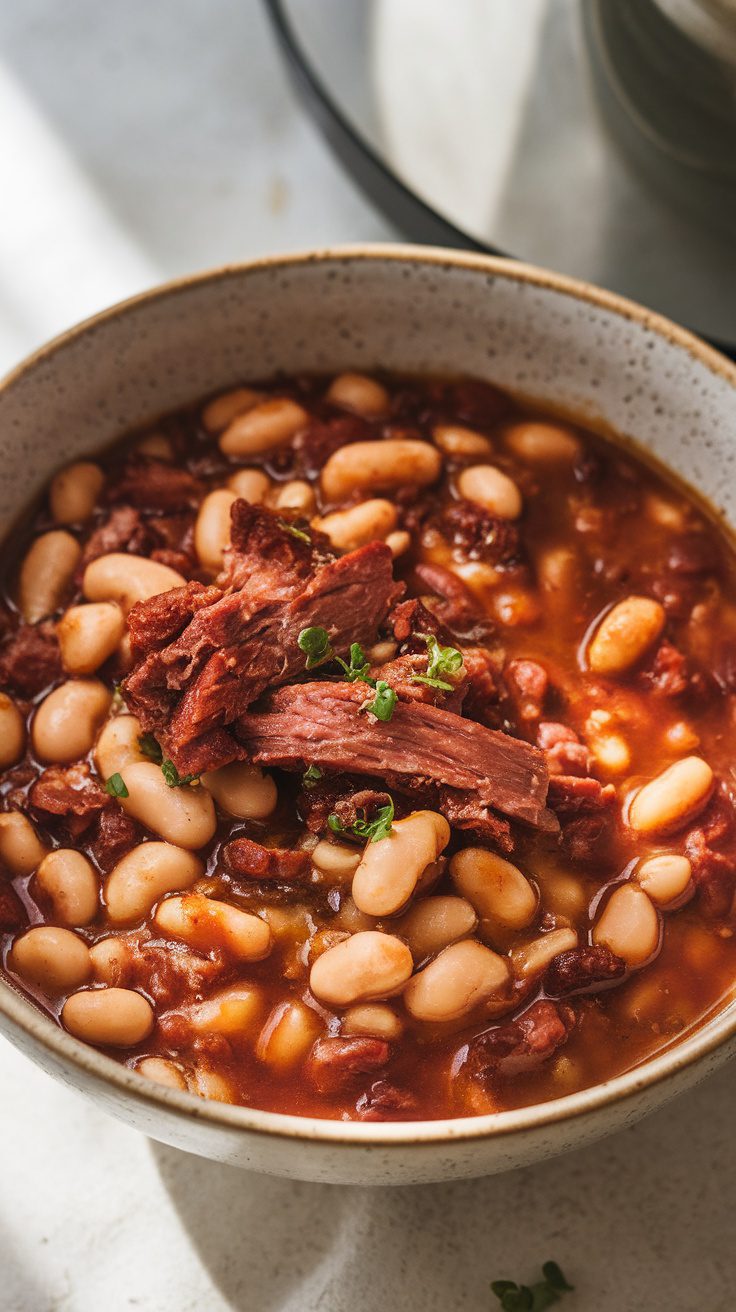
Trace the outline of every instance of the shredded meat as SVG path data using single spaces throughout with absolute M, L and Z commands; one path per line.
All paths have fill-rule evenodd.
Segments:
M 396 641 L 402 644 L 409 644 L 412 651 L 420 652 L 427 649 L 422 634 L 434 634 L 443 645 L 452 645 L 452 636 L 449 630 L 445 629 L 438 617 L 418 598 L 412 598 L 401 602 L 395 606 L 390 616 L 390 621 Z
M 584 776 L 589 773 L 592 762 L 591 754 L 586 746 L 582 744 L 574 730 L 560 723 L 552 722 L 541 722 L 538 727 L 537 736 L 537 745 L 544 750 L 548 764 L 550 775 L 569 775 Z
M 490 622 L 482 615 L 476 598 L 464 582 L 454 573 L 437 563 L 421 562 L 415 566 L 414 572 L 418 581 L 439 599 L 431 606 L 441 623 L 445 624 L 452 632 L 476 641 L 481 640 L 491 632 Z
M 543 1000 L 535 1003 L 518 1018 L 486 1031 L 473 1040 L 469 1048 L 468 1061 L 471 1073 L 486 1080 L 492 1076 L 511 1077 L 532 1071 L 549 1059 L 566 1041 L 576 1019 L 571 1008 Z
M 29 798 L 31 805 L 40 811 L 67 818 L 71 828 L 78 833 L 89 824 L 94 815 L 109 804 L 110 799 L 92 775 L 89 765 L 81 761 L 67 766 L 54 765 L 48 768 L 41 774 L 30 789 Z
M 94 834 L 90 842 L 90 849 L 98 865 L 105 873 L 109 872 L 126 853 L 140 841 L 141 831 L 136 822 L 124 813 L 120 807 L 112 801 L 99 813 Z
M 285 682 L 305 671 L 305 656 L 297 644 L 300 631 L 316 625 L 326 629 L 336 652 L 345 654 L 352 642 L 370 643 L 402 587 L 393 582 L 391 553 L 385 545 L 373 542 L 337 560 L 325 560 L 322 540 L 316 542 L 316 559 L 311 545 L 293 536 L 273 512 L 238 500 L 232 509 L 232 542 L 219 583 L 223 595 L 208 604 L 194 584 L 167 594 L 172 622 L 160 597 L 134 607 L 129 621 L 140 660 L 124 684 L 126 701 L 146 730 L 154 732 L 181 773 L 197 773 L 228 763 L 241 753 L 228 728 L 267 687 Z M 174 616 L 185 623 L 180 633 L 173 637 Z M 153 635 L 155 650 L 146 645 L 146 634 Z
M 545 991 L 552 996 L 558 996 L 587 991 L 599 984 L 605 984 L 621 978 L 626 972 L 626 963 L 604 945 L 586 946 L 559 953 L 551 962 L 544 976 Z
M 317 1091 L 324 1094 L 337 1093 L 360 1082 L 362 1076 L 379 1070 L 387 1064 L 390 1054 L 390 1048 L 388 1042 L 376 1038 L 360 1036 L 320 1038 L 315 1042 L 307 1060 L 307 1074 Z
M 609 833 L 614 814 L 615 789 L 612 783 L 604 786 L 596 779 L 569 775 L 551 775 L 549 781 L 549 804 L 559 817 L 561 828 L 561 842 L 566 851 L 574 860 L 585 861 L 593 859 L 597 854 L 599 846 Z
M 278 848 L 268 848 L 245 837 L 240 837 L 227 844 L 223 851 L 225 868 L 233 875 L 260 880 L 274 880 L 286 883 L 302 882 L 308 877 L 310 870 L 310 860 L 308 852 Z
M 463 714 L 491 728 L 498 727 L 501 719 L 498 663 L 488 651 L 479 647 L 466 647 L 463 652 L 466 679 L 464 687 Z
M 0 650 L 0 684 L 23 696 L 33 697 L 61 677 L 62 672 L 59 646 L 53 624 L 47 621 L 37 625 L 22 624 L 6 641 Z
M 107 493 L 110 503 L 123 503 L 137 509 L 165 513 L 182 510 L 196 506 L 203 495 L 205 489 L 187 470 L 179 466 L 153 458 L 137 455 L 134 460 L 127 462 L 117 476 L 109 482 Z
M 128 618 L 128 627 L 132 653 L 136 656 L 161 649 L 178 636 L 199 610 L 212 605 L 224 596 L 221 589 L 194 581 L 183 587 L 153 596 L 144 603 L 133 606 Z
M 358 416 L 341 415 L 322 422 L 314 420 L 296 436 L 292 444 L 294 472 L 300 476 L 310 478 L 318 474 L 331 455 L 340 448 L 355 441 L 365 440 L 375 435 L 367 422 Z
M 706 914 L 713 918 L 721 918 L 730 912 L 736 890 L 736 859 L 733 847 L 735 821 L 733 805 L 727 793 L 721 788 L 714 795 L 698 825 L 690 830 L 685 840 L 685 851 L 691 863 L 693 881 Z M 728 840 L 729 848 L 726 852 L 719 851 L 717 847 Z
M 453 501 L 441 510 L 433 522 L 444 538 L 453 545 L 459 548 L 468 559 L 484 561 L 496 567 L 511 567 L 522 563 L 523 555 L 518 527 L 512 521 L 495 517 L 477 503 L 466 500 Z
M 86 567 L 91 561 L 109 553 L 126 552 L 134 554 L 145 554 L 151 547 L 151 534 L 138 511 L 133 506 L 125 505 L 114 508 L 109 517 L 92 532 L 84 548 L 78 572 L 80 581 Z
M 362 789 L 342 797 L 335 801 L 333 811 L 345 828 L 350 828 L 358 818 L 372 820 L 377 810 L 392 804 L 390 794 L 372 789 Z
M 545 807 L 547 773 L 541 753 L 535 747 L 434 706 L 398 702 L 390 722 L 380 723 L 360 711 L 366 691 L 358 685 L 309 683 L 285 688 L 270 696 L 263 710 L 250 712 L 240 719 L 237 731 L 248 758 L 258 763 L 280 764 L 286 768 L 300 768 L 305 762 L 336 771 L 363 771 L 404 792 L 439 788 L 441 808 L 449 795 L 481 819 L 489 807 L 513 818 L 554 833 L 557 824 Z

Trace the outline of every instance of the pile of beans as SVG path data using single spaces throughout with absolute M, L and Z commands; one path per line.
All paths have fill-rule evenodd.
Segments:
M 54 475 L 43 507 L 6 548 L 0 665 L 0 916 L 4 970 L 71 1034 L 110 1053 L 151 1081 L 228 1102 L 329 1117 L 468 1115 L 552 1099 L 629 1069 L 682 1036 L 731 996 L 736 978 L 732 904 L 736 877 L 732 788 L 736 718 L 736 577 L 732 547 L 691 496 L 617 444 L 474 383 L 341 376 L 236 388 L 126 438 L 98 459 L 77 461 Z M 484 646 L 493 658 L 496 688 L 472 715 L 538 744 L 546 752 L 562 833 L 548 836 L 515 825 L 513 853 L 450 826 L 440 811 L 399 798 L 390 832 L 375 842 L 308 828 L 296 776 L 237 762 L 173 787 L 118 687 L 132 663 L 125 619 L 135 603 L 220 572 L 236 498 L 268 506 L 302 527 L 321 530 L 340 553 L 379 539 L 391 548 L 397 574 L 448 626 L 459 646 Z M 535 1060 L 479 1065 L 479 1040 L 501 1026 L 495 1041 L 522 1053 L 513 1023 L 548 1001 L 564 1004 L 561 1037 Z M 308 856 L 307 880 L 236 880 L 222 852 L 238 836 Z M 401 654 L 388 628 L 366 656 L 376 666 Z M 128 472 L 130 459 L 143 469 L 140 486 Z

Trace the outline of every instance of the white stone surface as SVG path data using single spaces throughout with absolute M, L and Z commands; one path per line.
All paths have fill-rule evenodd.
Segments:
M 4 1312 L 356 1312 L 484 1312 L 497 1306 L 487 1287 L 492 1277 L 533 1278 L 546 1258 L 557 1259 L 579 1288 L 562 1306 L 576 1312 L 731 1312 L 734 1277 L 733 1226 L 736 1198 L 732 1071 L 727 1070 L 644 1124 L 586 1151 L 509 1176 L 457 1185 L 372 1191 L 290 1183 L 251 1176 L 150 1143 L 48 1079 L 0 1040 L 0 1309 Z M 292 101 L 257 2 L 174 0 L 107 6 L 88 0 L 7 0 L 0 14 L 0 369 L 86 314 L 165 277 L 263 252 L 392 235 L 344 181 Z

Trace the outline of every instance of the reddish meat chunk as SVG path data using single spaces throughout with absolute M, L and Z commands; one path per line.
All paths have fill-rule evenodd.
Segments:
M 655 692 L 666 697 L 675 697 L 687 692 L 690 683 L 685 656 L 671 643 L 665 639 L 660 645 L 655 653 L 651 668 L 642 672 L 641 682 Z
M 310 478 L 319 473 L 331 455 L 343 446 L 358 441 L 366 440 L 377 435 L 368 422 L 358 416 L 339 415 L 323 422 L 314 420 L 296 436 L 292 444 L 294 472 L 300 476 Z
M 226 869 L 235 876 L 243 876 L 253 879 L 275 880 L 283 883 L 302 882 L 308 877 L 310 870 L 310 860 L 308 852 L 278 848 L 268 848 L 247 838 L 241 837 L 230 842 L 224 849 L 224 861 Z
M 420 583 L 439 599 L 431 605 L 441 623 L 445 624 L 454 633 L 466 636 L 472 640 L 481 640 L 492 631 L 490 622 L 481 614 L 477 600 L 463 580 L 440 564 L 421 562 L 415 568 L 415 574 Z
M 553 722 L 541 722 L 538 727 L 537 736 L 537 745 L 544 750 L 548 764 L 550 775 L 569 775 L 584 776 L 589 773 L 592 762 L 591 754 L 585 745 L 581 743 L 576 732 L 564 724 Z
M 91 534 L 84 548 L 78 573 L 79 579 L 83 576 L 84 570 L 91 561 L 109 553 L 128 552 L 134 554 L 145 554 L 150 548 L 152 540 L 151 534 L 138 511 L 130 505 L 116 507 L 105 520 Z
M 498 662 L 487 650 L 477 647 L 464 648 L 463 656 L 466 678 L 464 687 L 463 714 L 492 728 L 498 727 L 501 718 Z
M 525 659 L 514 659 L 508 663 L 503 673 L 504 684 L 515 707 L 517 716 L 523 721 L 537 720 L 541 716 L 549 685 L 549 678 L 545 669 L 536 661 Z
M 573 860 L 586 861 L 596 858 L 599 847 L 610 831 L 614 815 L 615 789 L 611 784 L 603 786 L 597 779 L 566 775 L 549 775 L 549 804 L 559 817 L 561 828 L 561 843 Z
M 185 469 L 163 461 L 138 455 L 135 459 L 125 464 L 117 477 L 110 482 L 107 494 L 111 503 L 124 503 L 137 509 L 164 513 L 181 510 L 196 506 L 204 493 L 204 487 Z
M 484 561 L 496 567 L 508 568 L 522 563 L 523 557 L 518 527 L 510 520 L 495 517 L 477 503 L 466 500 L 459 500 L 451 503 L 442 510 L 434 521 L 438 530 L 447 541 L 459 548 L 468 559 Z
M 600 984 L 608 984 L 622 977 L 626 970 L 625 962 L 604 945 L 586 946 L 559 953 L 551 962 L 545 974 L 544 981 L 545 991 L 553 996 L 560 996 L 572 993 L 585 992 Z
M 15 891 L 5 878 L 0 875 L 0 931 L 15 931 L 24 927 L 28 922 L 27 913 Z
M 140 840 L 141 830 L 134 820 L 125 814 L 119 806 L 111 802 L 99 814 L 94 835 L 90 842 L 90 850 L 100 868 L 106 873 Z
M 22 696 L 33 697 L 61 677 L 62 673 L 59 645 L 53 625 L 49 621 L 36 625 L 22 624 L 3 645 L 0 651 L 0 685 Z
M 363 1076 L 379 1070 L 387 1064 L 390 1056 L 390 1048 L 388 1042 L 376 1038 L 360 1036 L 338 1037 L 319 1038 L 313 1046 L 306 1063 L 308 1077 L 319 1093 L 326 1094 L 335 1094 L 358 1084 Z
M 719 557 L 714 537 L 695 531 L 683 535 L 673 541 L 669 549 L 667 561 L 668 568 L 674 573 L 688 576 L 706 574 L 715 571 L 719 564 Z
M 193 581 L 180 588 L 156 595 L 132 607 L 128 617 L 128 628 L 133 654 L 149 653 L 165 646 L 178 636 L 199 610 L 211 605 L 222 598 L 223 592 L 218 588 Z
M 535 1003 L 524 1013 L 516 1019 L 486 1031 L 471 1042 L 468 1059 L 471 1072 L 482 1079 L 488 1079 L 494 1076 L 511 1077 L 533 1071 L 550 1058 L 565 1043 L 574 1024 L 574 1013 L 569 1007 L 544 1000 Z
M 78 762 L 67 766 L 53 765 L 44 771 L 30 789 L 29 800 L 37 810 L 68 818 L 75 832 L 79 832 L 88 825 L 95 814 L 109 804 L 110 799 L 93 776 L 87 763 Z M 73 824 L 75 820 L 82 823 Z
M 268 686 L 281 684 L 305 671 L 305 656 L 297 644 L 301 630 L 318 625 L 326 629 L 336 652 L 345 654 L 352 642 L 370 643 L 402 587 L 393 582 L 391 552 L 382 543 L 372 543 L 336 560 L 323 561 L 321 541 L 314 561 L 311 546 L 294 537 L 279 518 L 264 508 L 237 501 L 232 512 L 232 544 L 219 585 L 228 590 L 210 605 L 202 605 L 174 640 L 160 650 L 149 651 L 124 683 L 126 700 L 146 730 L 154 732 L 181 773 L 199 773 L 238 758 L 240 748 L 227 729 Z M 134 621 L 136 644 L 152 610 L 157 617 L 154 629 L 157 633 L 162 602 L 154 597 L 154 607 L 142 602 Z M 194 594 L 189 588 L 186 600 L 188 606 Z M 181 608 L 174 592 L 172 606 Z
M 402 791 L 425 793 L 428 788 L 439 789 L 441 808 L 448 796 L 481 819 L 490 808 L 550 832 L 556 831 L 556 822 L 546 809 L 547 772 L 539 749 L 438 707 L 398 702 L 388 724 L 361 713 L 366 691 L 358 685 L 309 683 L 285 688 L 271 695 L 263 710 L 250 712 L 239 720 L 238 733 L 249 760 L 300 769 L 307 762 L 337 772 L 363 771 Z
M 349 828 L 360 818 L 368 821 L 372 820 L 379 809 L 391 805 L 391 794 L 373 789 L 362 789 L 342 797 L 334 802 L 333 812 L 345 828 Z
M 356 1111 L 359 1118 L 364 1121 L 389 1121 L 410 1118 L 416 1114 L 416 1099 L 411 1093 L 392 1084 L 385 1080 L 377 1080 L 369 1090 L 361 1095 L 356 1104 Z
M 730 913 L 736 890 L 736 856 L 734 852 L 734 830 L 736 823 L 732 801 L 727 792 L 722 787 L 717 790 L 697 826 L 690 830 L 686 838 L 685 851 L 691 863 L 693 881 L 696 886 L 701 903 L 707 915 L 713 918 L 720 918 Z M 726 844 L 726 851 L 717 850 L 722 844 Z
M 420 599 L 412 598 L 399 603 L 392 611 L 390 621 L 396 641 L 402 644 L 409 643 L 412 650 L 420 652 L 427 649 L 422 635 L 434 634 L 443 645 L 452 644 L 452 635 L 445 629 L 436 615 L 426 607 Z

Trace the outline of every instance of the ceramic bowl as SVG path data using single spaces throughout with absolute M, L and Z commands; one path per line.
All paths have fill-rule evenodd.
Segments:
M 632 438 L 699 490 L 732 525 L 736 524 L 736 368 L 688 333 L 654 314 L 593 287 L 534 268 L 485 257 L 425 248 L 380 246 L 275 258 L 215 271 L 164 286 L 113 308 L 65 334 L 26 361 L 0 386 L 0 526 L 5 534 L 17 513 L 60 464 L 90 453 L 128 428 L 220 388 L 277 373 L 370 369 L 466 374 L 484 378 Z M 736 1049 L 736 1002 L 664 1054 L 603 1084 L 543 1105 L 473 1118 L 392 1124 L 342 1122 L 294 1117 L 209 1102 L 149 1082 L 60 1030 L 7 982 L 0 981 L 0 1030 L 43 1069 L 145 1134 L 203 1156 L 273 1174 L 344 1183 L 396 1184 L 475 1176 L 514 1168 L 592 1140 L 632 1122 L 707 1075 Z

